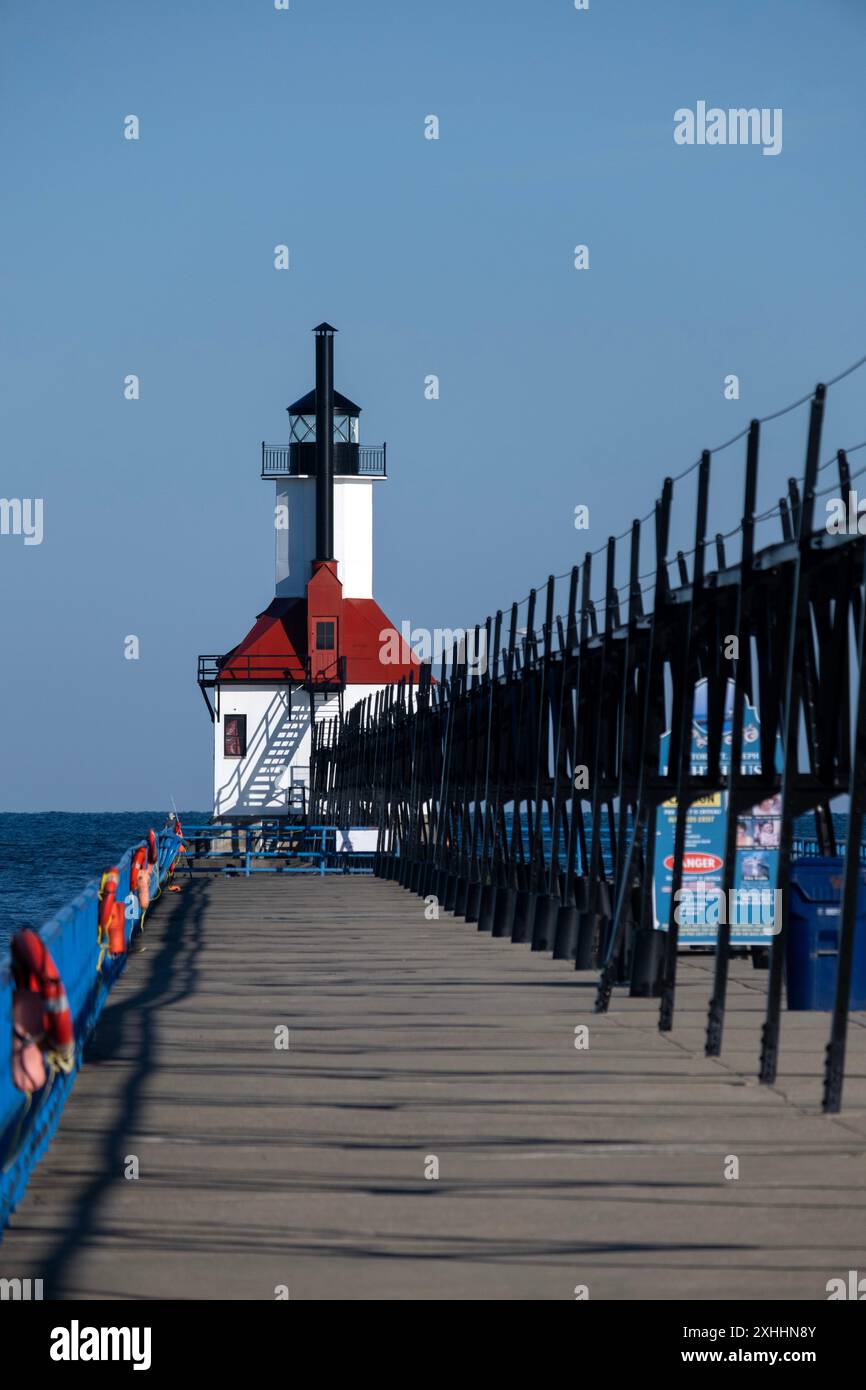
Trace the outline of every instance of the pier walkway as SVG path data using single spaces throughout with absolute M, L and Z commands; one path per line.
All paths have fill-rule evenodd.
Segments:
M 593 1015 L 596 977 L 506 941 L 493 941 L 450 914 L 426 921 L 423 901 L 377 878 L 266 877 L 181 881 L 183 893 L 160 900 L 106 1009 L 56 1134 L 0 1246 L 0 1277 L 43 1278 L 46 1298 L 272 1299 L 282 1285 L 293 1299 L 572 1299 L 581 1284 L 593 1299 L 826 1299 L 826 1281 L 866 1266 L 866 1015 L 852 1015 L 844 1113 L 836 1118 L 820 1114 L 820 1073 L 828 1016 L 784 1014 L 779 1082 L 764 1088 L 753 1077 L 767 980 L 747 962 L 733 962 L 723 1057 L 707 1061 L 703 1041 L 712 957 L 693 956 L 681 964 L 675 1031 L 658 1034 L 658 1001 L 614 998 L 608 1015 Z M 589 1048 L 575 1049 L 575 1027 L 589 1026 Z M 289 1028 L 289 1050 L 275 1048 L 275 1029 Z M 724 1178 L 732 1156 L 740 1161 L 737 1181 Z

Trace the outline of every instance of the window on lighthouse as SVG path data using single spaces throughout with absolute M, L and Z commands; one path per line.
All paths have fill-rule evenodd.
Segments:
M 334 622 L 329 622 L 317 622 L 316 627 L 316 649 L 319 651 L 330 651 L 334 650 L 335 644 L 335 626 Z
M 225 717 L 224 726 L 224 757 L 244 757 L 246 753 L 247 736 L 246 715 L 231 715 Z

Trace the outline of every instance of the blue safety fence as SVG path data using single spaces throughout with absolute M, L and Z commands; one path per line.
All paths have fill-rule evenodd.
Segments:
M 321 825 L 305 826 L 265 820 L 246 824 L 226 823 L 187 824 L 183 827 L 184 867 L 191 873 L 219 873 L 230 876 L 266 873 L 295 874 L 373 874 L 376 831 L 368 828 L 343 828 Z M 358 849 L 353 846 L 361 835 L 370 840 L 370 848 Z
M 792 844 L 792 857 L 816 857 L 821 856 L 822 850 L 816 837 L 793 837 Z M 859 861 L 862 865 L 866 865 L 866 844 L 860 844 L 859 849 Z M 843 837 L 839 842 L 844 847 L 845 842 Z
M 75 1058 L 71 1071 L 51 1073 L 42 1089 L 29 1096 L 17 1089 L 12 1080 L 13 1006 L 14 988 L 8 963 L 0 968 L 0 1235 L 24 1191 L 32 1170 L 51 1139 L 81 1063 L 83 1050 L 114 984 L 126 965 L 127 954 L 111 957 L 101 951 L 98 939 L 98 897 L 100 880 L 93 880 L 70 904 L 52 917 L 39 931 L 61 977 L 73 1018 L 75 1035 Z M 131 862 L 138 844 L 131 847 L 118 863 L 119 875 L 117 902 L 126 904 L 126 945 L 140 924 L 139 900 L 130 890 Z M 151 903 L 173 871 L 180 844 L 178 837 L 169 833 L 158 836 L 158 860 L 151 874 Z

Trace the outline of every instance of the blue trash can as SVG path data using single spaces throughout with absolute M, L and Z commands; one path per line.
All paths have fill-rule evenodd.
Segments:
M 841 904 L 845 860 L 840 857 L 805 857 L 793 860 L 791 866 L 789 914 L 786 948 L 786 977 L 787 1005 L 789 1010 L 832 1010 L 835 1000 L 841 921 Z M 861 868 L 856 909 L 855 938 L 849 1003 L 852 1010 L 866 1010 L 866 874 Z

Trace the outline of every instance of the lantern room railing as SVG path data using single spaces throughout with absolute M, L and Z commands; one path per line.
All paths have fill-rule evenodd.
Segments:
M 289 476 L 315 476 L 316 470 L 315 443 L 292 443 L 287 446 L 272 446 L 263 441 L 261 475 L 262 479 L 273 479 Z M 334 476 L 351 476 L 383 478 L 387 477 L 386 464 L 386 444 L 376 445 L 361 445 L 343 442 L 334 444 Z

